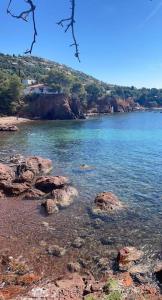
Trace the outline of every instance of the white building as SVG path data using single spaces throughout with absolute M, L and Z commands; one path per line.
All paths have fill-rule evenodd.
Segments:
M 23 79 L 22 82 L 23 85 L 28 86 L 32 85 L 36 83 L 36 80 L 32 79 Z
M 35 84 L 37 85 L 32 85 L 28 86 L 24 89 L 24 93 L 25 95 L 38 94 L 57 94 L 59 93 L 55 91 L 51 88 L 46 85 L 42 84 Z

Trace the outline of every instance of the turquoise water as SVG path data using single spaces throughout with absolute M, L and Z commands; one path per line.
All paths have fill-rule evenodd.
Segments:
M 70 177 L 74 186 L 79 190 L 79 197 L 73 205 L 56 217 L 50 216 L 50 222 L 56 226 L 59 232 L 55 233 L 55 238 L 61 241 L 75 237 L 74 231 L 79 235 L 87 232 L 87 247 L 80 253 L 86 257 L 87 253 L 94 255 L 99 251 L 104 256 L 107 250 L 116 249 L 125 245 L 134 245 L 139 246 L 145 250 L 149 257 L 156 255 L 161 258 L 162 232 L 162 114 L 159 112 L 139 112 L 124 114 L 118 114 L 110 116 L 103 116 L 86 120 L 70 121 L 62 121 L 38 122 L 20 126 L 20 131 L 13 134 L 6 133 L 1 135 L 0 140 L 0 153 L 1 159 L 16 153 L 28 155 L 38 155 L 49 158 L 53 160 L 54 168 L 53 173 L 58 175 L 62 174 Z M 103 191 L 111 191 L 117 195 L 128 207 L 126 211 L 114 216 L 105 218 L 102 222 L 102 226 L 98 229 L 94 227 L 95 222 L 94 217 L 91 215 L 90 210 L 96 194 Z M 109 248 L 101 243 L 101 237 L 113 241 Z M 83 171 L 79 168 L 81 164 L 87 164 L 94 168 L 89 171 Z M 62 233 L 60 238 L 60 229 Z M 57 225 L 55 223 L 57 219 Z

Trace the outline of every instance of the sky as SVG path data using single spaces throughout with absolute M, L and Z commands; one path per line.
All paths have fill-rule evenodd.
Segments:
M 108 83 L 129 86 L 162 88 L 162 0 L 76 0 L 76 34 L 80 47 L 81 64 L 74 57 L 74 49 L 68 46 L 71 44 L 71 37 L 70 33 L 66 34 L 63 31 L 56 23 L 61 19 L 69 16 L 69 0 L 33 0 L 37 6 L 36 18 L 38 33 L 37 42 L 33 50 L 33 55 L 42 57 L 53 60 L 57 62 L 65 64 L 75 69 L 80 70 Z M 6 7 L 9 0 L 1 0 L 1 4 L 0 17 L 1 21 L 0 40 L 0 52 L 11 54 L 23 54 L 26 49 L 29 48 L 32 37 L 32 27 L 30 22 L 27 23 L 13 18 L 6 14 Z M 13 9 L 15 13 L 20 11 L 26 5 L 24 0 L 13 0 Z M 24 6 L 21 5 L 24 1 Z

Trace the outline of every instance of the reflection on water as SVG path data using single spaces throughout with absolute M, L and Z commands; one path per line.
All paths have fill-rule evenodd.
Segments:
M 22 249 L 22 241 L 24 246 L 24 251 L 28 251 L 34 261 L 32 254 L 33 246 L 41 252 L 39 245 L 41 240 L 66 246 L 69 250 L 65 261 L 78 254 L 73 252 L 69 245 L 76 236 L 83 236 L 86 241 L 85 246 L 79 251 L 79 256 L 89 259 L 97 255 L 112 256 L 113 251 L 125 245 L 131 244 L 144 248 L 149 257 L 156 254 L 161 255 L 162 211 L 162 114 L 151 112 L 133 113 L 99 117 L 95 119 L 76 121 L 60 121 L 40 122 L 21 126 L 20 131 L 13 134 L 3 133 L 0 137 L 0 158 L 4 158 L 15 153 L 40 155 L 52 159 L 54 166 L 53 174 L 68 175 L 79 192 L 79 197 L 71 207 L 47 218 L 40 213 L 39 201 L 25 202 L 1 203 L 1 214 L 10 208 L 10 222 L 1 218 L 0 230 L 13 236 L 18 235 L 22 238 L 19 246 L 17 242 L 7 243 L 18 252 Z M 100 226 L 96 226 L 96 221 L 90 213 L 90 208 L 97 193 L 103 191 L 112 191 L 128 206 L 128 210 L 119 214 L 104 219 L 100 222 Z M 93 166 L 93 170 L 83 170 L 79 168 L 83 164 Z M 48 230 L 42 225 L 43 221 L 49 222 L 52 229 Z M 43 259 L 45 265 L 46 259 L 42 251 Z M 55 263 L 55 268 L 59 266 L 59 262 Z

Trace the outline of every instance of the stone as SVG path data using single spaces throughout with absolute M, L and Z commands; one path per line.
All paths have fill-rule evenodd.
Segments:
M 0 189 L 4 189 L 3 190 L 5 194 L 6 195 L 10 197 L 19 196 L 24 193 L 28 191 L 30 188 L 30 184 L 26 183 L 10 183 L 6 181 L 7 182 L 2 181 L 4 182 L 0 182 Z
M 118 254 L 118 262 L 119 268 L 121 271 L 125 271 L 129 269 L 134 263 L 135 262 L 139 260 L 144 256 L 144 252 L 135 248 L 136 247 L 132 247 L 128 246 L 130 247 L 125 247 L 120 250 Z
M 7 165 L 0 163 L 0 181 L 7 180 L 5 181 L 10 181 L 14 180 L 15 176 L 14 172 L 13 172 L 12 168 Z
M 46 212 L 50 215 L 51 214 L 58 212 L 59 210 L 57 206 L 55 201 L 52 199 L 46 199 L 48 200 L 44 200 L 46 201 L 42 203 L 42 206 L 45 207 Z
M 48 193 L 55 189 L 59 189 L 65 186 L 69 181 L 67 177 L 59 176 L 42 176 L 38 178 L 35 183 L 35 187 L 40 190 L 46 193 Z
M 41 191 L 37 189 L 33 188 L 28 188 L 30 189 L 26 192 L 24 197 L 22 198 L 25 200 L 38 200 L 42 199 L 45 195 L 46 194 Z
M 81 268 L 80 264 L 76 262 L 77 263 L 72 262 L 69 262 L 67 265 L 67 269 L 72 273 L 76 272 L 80 272 Z
M 72 246 L 75 248 L 81 248 L 85 243 L 85 242 L 82 238 L 78 237 L 72 242 Z
M 75 188 L 70 186 L 67 186 L 62 189 L 57 189 L 52 191 L 52 197 L 56 202 L 59 208 L 64 208 L 68 206 L 73 202 L 74 198 L 78 196 L 78 192 Z
M 6 131 L 13 132 L 18 131 L 18 127 L 14 125 L 9 125 L 5 124 L 7 125 L 1 125 L 0 123 L 0 131 Z
M 33 171 L 27 170 L 25 172 L 21 172 L 23 173 L 19 176 L 19 181 L 22 182 L 32 182 L 34 180 L 35 174 L 34 175 Z
M 62 247 L 60 247 L 57 245 L 50 245 L 47 249 L 48 254 L 56 256 L 56 257 L 60 257 L 65 255 L 66 251 L 66 249 Z
M 43 158 L 38 156 L 33 156 L 26 158 L 26 160 L 25 161 L 27 166 L 30 167 L 30 171 L 31 169 L 36 175 L 47 174 L 51 172 L 49 171 L 51 171 L 53 167 L 52 166 L 52 161 L 48 159 Z
M 115 211 L 119 210 L 123 208 L 123 205 L 119 200 L 117 196 L 110 192 L 105 192 L 98 194 L 94 201 L 95 205 L 94 211 L 102 212 L 102 211 L 110 213 L 114 211 Z

